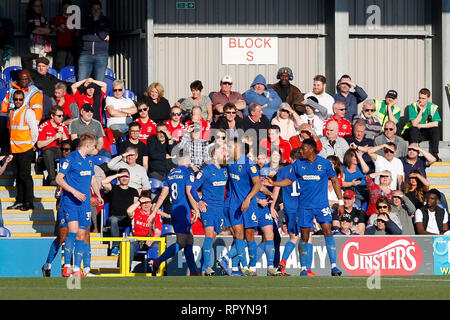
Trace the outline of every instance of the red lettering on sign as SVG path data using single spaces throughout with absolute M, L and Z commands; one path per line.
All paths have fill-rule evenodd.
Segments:
M 264 48 L 268 47 L 271 48 L 272 48 L 270 44 L 270 40 L 272 39 L 269 38 L 264 38 Z
M 254 43 L 256 48 L 261 48 L 263 45 L 264 44 L 262 39 L 261 38 L 257 38 Z
M 229 38 L 229 48 L 235 48 L 236 46 L 236 39 L 234 38 Z
M 254 60 L 253 53 L 252 51 L 248 51 L 247 53 L 247 57 L 246 60 L 250 62 Z

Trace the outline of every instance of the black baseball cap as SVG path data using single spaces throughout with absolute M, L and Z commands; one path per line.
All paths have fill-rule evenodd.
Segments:
M 389 98 L 396 99 L 398 95 L 397 91 L 393 90 L 389 90 L 386 94 L 386 98 Z
M 94 109 L 92 105 L 88 103 L 85 103 L 81 108 L 81 110 L 83 110 L 87 112 L 94 112 Z

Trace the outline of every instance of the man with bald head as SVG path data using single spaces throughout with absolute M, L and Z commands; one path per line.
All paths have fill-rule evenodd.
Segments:
M 316 143 L 316 152 L 319 153 L 322 149 L 322 144 L 320 140 L 315 132 L 312 128 L 311 124 L 306 123 L 302 123 L 300 127 L 298 135 L 292 136 L 289 140 L 290 145 L 291 143 L 292 149 L 300 148 L 302 144 L 302 141 L 309 138 L 313 138 Z
M 375 146 L 382 145 L 391 142 L 395 144 L 397 148 L 396 157 L 401 158 L 407 156 L 408 150 L 407 152 L 408 144 L 404 139 L 397 135 L 396 136 L 397 131 L 397 127 L 394 121 L 387 121 L 384 127 L 383 133 L 375 138 Z M 384 156 L 383 150 L 379 149 L 376 153 L 381 156 Z
M 345 153 L 349 148 L 349 146 L 345 139 L 338 136 L 339 124 L 335 121 L 331 121 L 327 123 L 325 130 L 325 136 L 320 139 L 322 143 L 323 147 L 322 151 L 319 154 L 320 157 L 326 158 L 331 155 L 337 156 L 343 163 L 343 158 Z
M 17 81 L 11 83 L 12 88 L 9 90 L 4 99 L 0 111 L 0 135 L 2 152 L 4 148 L 9 148 L 9 134 L 6 125 L 10 110 L 14 109 L 14 104 L 13 97 L 15 92 L 19 90 L 24 93 L 24 104 L 33 109 L 38 123 L 39 123 L 43 115 L 43 96 L 40 90 L 34 85 L 33 86 L 30 72 L 26 69 L 24 69 L 19 72 Z

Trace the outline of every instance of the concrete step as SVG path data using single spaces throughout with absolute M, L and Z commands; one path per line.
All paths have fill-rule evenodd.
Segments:
M 436 185 L 446 185 L 450 184 L 450 178 L 444 177 L 429 177 L 427 173 L 427 180 L 431 183 L 429 184 Z
M 49 234 L 54 235 L 55 225 L 55 221 L 3 221 L 4 226 L 11 231 L 11 233 L 36 233 Z
M 440 141 L 439 146 L 439 157 L 444 160 L 450 160 L 450 143 L 447 141 Z M 425 141 L 420 143 L 420 147 L 427 151 L 429 151 L 429 142 L 427 141 Z
M 0 186 L 14 186 L 14 182 L 15 183 L 13 175 L 2 175 L 4 176 L 0 176 Z M 33 177 L 34 186 L 43 186 L 43 183 L 44 175 L 40 174 L 35 174 L 31 176 Z
M 52 186 L 34 186 L 33 191 L 35 197 L 54 197 L 55 195 L 56 187 Z M 0 197 L 15 197 L 17 188 L 14 186 L 0 186 Z
M 56 209 L 56 198 L 52 197 L 36 197 L 38 198 L 34 198 L 33 205 L 34 203 L 34 210 L 51 209 Z M 15 200 L 15 198 L 11 197 L 3 197 L 1 198 L 0 198 L 2 210 L 6 210 L 6 208 L 14 204 Z
M 30 210 L 26 211 L 14 210 L 3 210 L 0 216 L 0 220 L 7 221 L 56 221 L 57 217 L 57 211 L 52 209 L 47 210 L 43 209 L 41 210 Z
M 435 173 L 446 174 L 450 173 L 450 162 L 436 162 L 426 169 L 427 175 L 430 174 Z

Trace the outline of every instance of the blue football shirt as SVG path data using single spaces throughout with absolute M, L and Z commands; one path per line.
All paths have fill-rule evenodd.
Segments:
M 95 174 L 94 169 L 94 164 L 90 157 L 83 158 L 79 151 L 75 150 L 68 155 L 63 161 L 59 169 L 59 172 L 65 175 L 64 180 L 73 188 L 86 195 L 86 201 L 90 201 L 90 190 L 92 178 Z M 61 201 L 65 204 L 69 204 L 80 205 L 82 202 L 75 198 L 72 193 L 62 190 Z
M 231 193 L 230 202 L 232 206 L 240 206 L 250 192 L 253 186 L 252 177 L 258 177 L 258 170 L 256 166 L 249 158 L 244 155 L 242 155 L 237 162 L 228 165 L 228 169 L 230 180 L 230 191 Z M 255 201 L 255 196 L 252 200 L 252 202 Z
M 328 179 L 336 176 L 336 173 L 332 166 L 331 162 L 328 160 L 317 155 L 316 158 L 312 163 L 305 159 L 299 159 L 294 162 L 292 169 L 288 178 L 293 182 L 298 181 L 301 190 L 299 198 L 299 209 L 319 209 L 329 207 L 328 198 Z
M 298 205 L 300 193 L 299 183 L 296 179 L 291 186 L 283 187 L 281 188 L 282 192 L 282 199 L 285 212 L 296 213 L 298 209 Z M 289 177 L 292 171 L 292 164 L 286 166 L 281 168 L 278 172 L 276 181 L 280 181 L 284 179 Z
M 226 167 L 218 168 L 214 164 L 210 164 L 207 166 L 198 173 L 195 181 L 192 186 L 191 193 L 196 200 L 198 200 L 197 190 L 202 186 L 202 198 L 201 200 L 207 203 L 208 207 L 224 207 L 225 188 L 228 180 L 228 173 Z
M 163 185 L 164 186 L 169 188 L 169 193 L 171 197 L 172 201 L 172 207 L 183 206 L 190 207 L 190 204 L 186 194 L 186 186 L 192 186 L 195 180 L 194 174 L 188 169 L 184 166 L 177 166 L 173 171 L 169 173 Z

